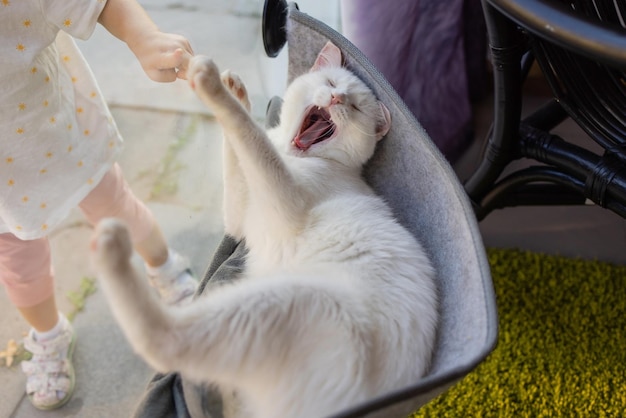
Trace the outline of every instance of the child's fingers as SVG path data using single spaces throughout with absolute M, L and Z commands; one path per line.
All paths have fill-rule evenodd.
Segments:
M 177 78 L 177 74 L 176 69 L 173 68 L 169 69 L 163 69 L 159 70 L 159 69 L 148 71 L 147 74 L 150 79 L 157 82 L 174 82 Z
M 190 53 L 186 51 L 184 51 L 180 50 L 182 51 L 181 64 L 177 67 L 187 69 L 190 61 L 193 56 L 193 53 Z
M 175 51 L 163 54 L 159 57 L 159 61 L 147 73 L 150 78 L 154 81 L 161 82 L 170 82 L 174 81 L 178 78 L 186 79 L 186 71 L 192 55 L 181 48 L 175 49 Z
M 181 67 L 183 64 L 188 63 L 190 54 L 181 48 L 178 48 L 172 52 L 165 53 L 160 57 L 160 61 L 158 64 L 158 68 L 163 70 L 177 68 Z
M 185 69 L 179 69 L 176 74 L 177 74 L 177 78 L 185 80 L 187 80 L 187 70 Z
M 189 66 L 189 63 L 193 55 L 187 52 L 188 51 L 183 51 L 183 53 L 180 65 L 177 66 L 177 77 L 181 79 L 187 79 L 186 73 Z

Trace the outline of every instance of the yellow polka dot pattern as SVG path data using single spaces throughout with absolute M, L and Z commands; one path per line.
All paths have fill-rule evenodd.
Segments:
M 91 35 L 105 1 L 99 0 L 0 0 L 0 52 L 3 61 L 9 60 L 13 65 L 5 67 L 0 82 L 3 100 L 0 122 L 4 132 L 0 140 L 0 233 L 10 232 L 22 239 L 33 239 L 44 235 L 64 218 L 70 209 L 76 206 L 93 188 L 108 169 L 121 149 L 121 138 L 84 58 L 68 34 L 84 39 Z

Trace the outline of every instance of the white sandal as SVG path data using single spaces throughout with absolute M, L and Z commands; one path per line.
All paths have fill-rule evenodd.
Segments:
M 50 410 L 58 408 L 66 404 L 71 397 L 75 386 L 75 375 L 73 366 L 71 361 L 76 339 L 72 326 L 66 318 L 62 317 L 63 324 L 61 332 L 55 338 L 42 342 L 36 341 L 34 331 L 30 331 L 24 342 L 24 348 L 33 354 L 32 359 L 21 363 L 22 370 L 27 375 L 26 392 L 32 404 L 37 408 L 43 410 Z
M 192 301 L 198 286 L 198 282 L 194 277 L 189 267 L 188 261 L 174 251 L 169 250 L 169 259 L 163 266 L 157 267 L 147 267 L 147 272 L 151 284 L 157 291 L 162 300 L 169 305 L 182 305 Z

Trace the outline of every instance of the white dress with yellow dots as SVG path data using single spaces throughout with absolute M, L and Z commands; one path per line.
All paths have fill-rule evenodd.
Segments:
M 89 68 L 70 35 L 84 40 L 92 34 L 105 0 L 0 0 L 0 233 L 12 233 L 21 239 L 34 239 L 47 235 L 97 184 L 113 163 L 121 148 L 122 140 Z

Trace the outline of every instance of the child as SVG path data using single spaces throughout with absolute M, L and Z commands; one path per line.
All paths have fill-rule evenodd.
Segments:
M 193 50 L 183 36 L 160 32 L 136 0 L 0 0 L 0 128 L 0 278 L 12 302 L 32 328 L 25 340 L 25 346 L 34 356 L 21 366 L 27 377 L 26 392 L 34 406 L 41 409 L 56 409 L 68 401 L 74 389 L 74 373 L 71 360 L 75 337 L 70 323 L 57 309 L 53 292 L 53 274 L 47 235 L 77 204 L 92 224 L 105 217 L 119 217 L 129 225 L 135 248 L 145 261 L 150 281 L 168 303 L 183 303 L 193 297 L 197 283 L 180 257 L 167 247 L 162 234 L 151 213 L 130 191 L 115 160 L 121 148 L 121 138 L 91 73 L 81 54 L 68 34 L 83 39 L 88 38 L 98 22 L 129 46 L 149 78 L 166 83 L 183 77 Z

